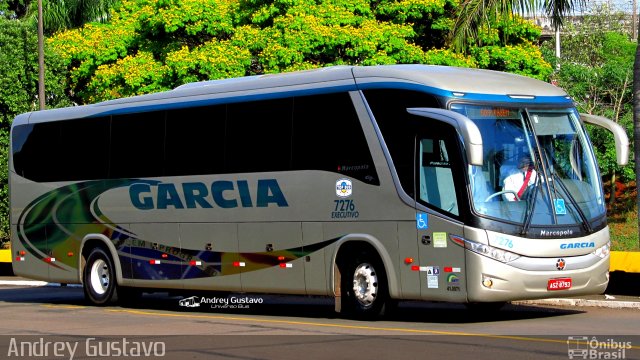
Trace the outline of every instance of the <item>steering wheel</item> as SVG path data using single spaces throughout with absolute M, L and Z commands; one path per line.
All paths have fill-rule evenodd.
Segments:
M 514 195 L 515 199 L 515 201 L 519 201 L 520 199 L 516 191 L 512 190 L 503 190 L 494 193 L 488 196 L 485 200 L 485 202 L 487 202 L 491 199 L 499 195 L 504 195 L 502 194 L 510 193 Z

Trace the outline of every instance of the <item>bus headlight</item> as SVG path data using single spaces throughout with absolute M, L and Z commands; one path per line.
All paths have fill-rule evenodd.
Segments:
M 598 248 L 594 251 L 591 253 L 603 259 L 607 257 L 609 255 L 610 251 L 610 242 L 607 242 L 606 244 Z
M 520 255 L 501 249 L 497 248 L 487 245 L 465 239 L 457 236 L 452 236 L 452 240 L 456 243 L 471 251 L 504 263 L 508 263 L 517 259 L 521 256 Z

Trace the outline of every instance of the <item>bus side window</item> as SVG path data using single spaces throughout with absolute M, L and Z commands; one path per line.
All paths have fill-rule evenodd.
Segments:
M 347 92 L 294 97 L 293 149 L 293 170 L 320 170 L 336 172 L 364 182 L 371 185 L 380 185 L 376 169 L 363 131 L 352 101 Z
M 410 119 L 406 109 L 418 107 L 441 107 L 437 99 L 432 95 L 419 91 L 396 89 L 372 89 L 362 91 L 376 121 L 393 162 L 398 178 L 405 193 L 410 196 L 414 197 L 414 156 L 416 124 Z
M 20 175 L 30 180 L 40 182 L 92 180 L 107 177 L 108 162 L 110 117 L 106 117 L 59 121 L 17 126 L 13 131 L 13 159 L 15 171 Z
M 214 105 L 180 109 L 167 110 L 164 172 L 164 176 L 185 176 L 209 174 L 219 174 L 224 172 L 224 168 L 226 105 Z
M 419 155 L 420 161 L 419 166 L 420 200 L 452 214 L 459 215 L 458 206 L 451 163 L 448 150 L 448 145 L 445 139 L 434 137 L 421 139 L 419 143 Z
M 291 140 L 293 103 L 292 98 L 283 98 L 250 102 L 232 103 L 227 106 L 227 115 L 225 141 L 225 173 L 245 173 L 275 171 L 286 171 L 291 170 Z
M 157 177 L 162 176 L 164 155 L 165 127 L 165 113 L 160 111 L 116 115 L 112 116 L 111 129 L 111 138 L 109 172 L 109 178 L 115 178 Z

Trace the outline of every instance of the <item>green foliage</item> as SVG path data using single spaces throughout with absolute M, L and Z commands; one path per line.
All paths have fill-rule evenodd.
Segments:
M 474 57 L 478 67 L 507 72 L 533 77 L 544 81 L 548 80 L 553 71 L 551 66 L 544 58 L 537 45 L 533 45 L 540 37 L 541 29 L 530 22 L 516 16 L 501 19 L 490 27 L 485 27 L 478 32 L 478 38 L 481 45 L 470 45 L 468 51 Z
M 42 0 L 43 14 L 43 25 L 45 34 L 50 35 L 58 31 L 81 26 L 86 23 L 92 21 L 107 21 L 109 18 L 109 10 L 120 0 Z M 22 21 L 31 23 L 34 27 L 37 26 L 38 2 L 34 0 L 0 0 L 0 17 L 13 20 L 18 19 Z
M 541 29 L 529 21 L 517 16 L 511 16 L 507 18 L 502 18 L 490 27 L 484 27 L 478 33 L 479 42 L 484 46 L 506 45 L 505 44 L 515 45 L 523 43 L 537 42 L 541 34 Z M 470 46 L 471 51 L 475 46 Z
M 48 41 L 69 67 L 71 91 L 79 102 L 85 103 L 167 90 L 188 82 L 245 75 L 251 63 L 250 52 L 228 41 L 234 29 L 232 25 L 232 16 L 235 10 L 235 2 L 224 0 L 200 0 L 189 2 L 166 0 L 161 1 L 142 0 L 138 1 L 124 1 L 114 10 L 109 24 L 88 24 L 81 28 L 58 34 Z
M 33 28 L 21 21 L 0 19 L 0 128 L 8 129 L 12 120 L 17 114 L 37 109 L 37 83 L 38 79 L 37 58 L 37 36 Z M 65 85 L 66 69 L 58 57 L 46 49 L 45 54 L 45 66 L 47 70 L 45 80 L 47 90 L 46 107 L 56 107 L 72 105 L 64 93 Z
M 533 44 L 525 42 L 521 44 L 513 46 L 497 46 L 495 45 L 476 48 L 472 48 L 472 53 L 476 59 L 479 67 L 519 74 L 536 78 L 542 80 L 547 80 L 553 71 L 551 67 L 542 57 L 542 55 Z
M 433 65 L 444 65 L 448 66 L 469 67 L 473 68 L 477 67 L 475 59 L 467 57 L 448 49 L 438 49 L 434 50 L 426 51 L 425 58 L 425 63 Z
M 446 47 L 446 43 L 447 35 L 451 28 L 454 22 L 450 15 L 454 13 L 454 9 L 458 6 L 458 2 L 454 0 L 382 0 L 376 5 L 372 5 L 373 11 L 378 19 L 391 22 L 397 24 L 409 24 L 413 29 L 416 34 L 415 43 L 425 49 L 442 48 Z
M 139 30 L 141 34 L 147 34 L 151 37 L 156 37 L 166 34 L 175 37 L 185 36 L 194 37 L 205 35 L 217 37 L 224 37 L 230 35 L 233 31 L 234 26 L 231 15 L 236 4 L 223 0 L 192 0 L 188 1 L 176 0 L 165 0 L 154 2 L 140 2 L 145 5 L 144 10 L 139 15 Z M 127 2 L 125 6 L 131 6 Z M 153 11 L 145 11 L 149 9 Z
M 269 23 L 267 27 L 245 26 L 238 28 L 234 42 L 240 46 L 249 48 L 264 72 L 279 72 L 297 69 L 342 64 L 360 64 L 365 65 L 421 62 L 424 56 L 423 50 L 409 41 L 416 35 L 410 26 L 389 23 L 376 20 L 371 12 L 366 10 L 369 2 L 363 0 L 343 2 L 325 2 L 317 5 L 314 1 L 299 1 L 291 6 L 284 6 L 278 11 L 283 15 L 266 22 L 259 16 L 260 24 Z
M 506 19 L 496 27 L 496 34 L 487 34 L 486 46 L 474 48 L 473 56 L 456 54 L 449 49 L 444 39 L 453 22 L 453 15 L 459 3 L 455 0 L 223 0 L 125 0 L 113 10 L 109 24 L 88 24 L 82 28 L 57 34 L 50 41 L 70 71 L 70 91 L 79 103 L 85 103 L 164 90 L 189 82 L 247 75 L 288 71 L 344 64 L 372 65 L 376 64 L 421 63 L 487 68 L 514 72 L 543 79 L 548 77 L 551 69 L 531 41 L 539 36 L 539 28 L 518 18 Z
M 32 26 L 25 22 L 0 18 L 0 182 L 0 243 L 9 239 L 9 231 L 7 177 L 7 154 L 9 142 L 8 136 L 11 122 L 16 115 L 37 109 L 37 83 L 38 79 L 37 58 L 37 36 Z M 65 80 L 66 70 L 59 58 L 46 51 L 45 56 L 45 65 L 47 69 L 45 80 L 47 90 L 46 107 L 58 107 L 71 105 L 64 91 L 66 85 Z
M 0 17 L 6 19 L 13 19 L 21 17 L 25 14 L 28 8 L 29 0 L 0 0 Z
M 109 18 L 109 10 L 120 0 L 67 0 L 63 1 L 55 0 L 43 0 L 43 10 L 44 30 L 46 34 L 52 34 L 62 30 L 79 27 L 88 22 L 95 21 L 107 21 Z M 28 11 L 35 15 L 37 12 L 37 1 L 29 1 L 31 9 Z

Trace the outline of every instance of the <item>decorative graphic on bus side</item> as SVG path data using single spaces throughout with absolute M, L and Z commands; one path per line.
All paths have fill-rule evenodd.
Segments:
M 258 253 L 237 253 L 206 250 L 180 249 L 155 243 L 147 239 L 141 239 L 134 233 L 114 223 L 101 210 L 98 205 L 100 197 L 107 191 L 128 187 L 130 194 L 144 206 L 152 205 L 157 207 L 181 204 L 188 205 L 211 203 L 202 189 L 201 183 L 187 183 L 186 189 L 198 189 L 185 191 L 184 197 L 176 197 L 168 184 L 156 180 L 122 179 L 88 181 L 61 187 L 40 196 L 27 206 L 18 218 L 17 237 L 30 254 L 43 261 L 47 258 L 55 258 L 56 262 L 46 262 L 51 266 L 68 271 L 76 271 L 80 254 L 74 251 L 79 248 L 85 234 L 102 234 L 113 242 L 119 256 L 124 278 L 151 279 L 180 279 L 227 275 L 264 269 L 292 261 L 308 255 L 337 241 L 340 237 L 301 247 Z M 281 206 L 289 206 L 276 180 L 258 180 L 255 206 L 274 204 Z M 226 192 L 232 190 L 234 182 L 213 182 L 211 194 L 214 203 L 223 208 L 220 204 L 230 205 L 236 199 L 230 198 Z M 243 206 L 253 203 L 252 198 L 248 197 L 248 187 L 245 180 L 236 181 L 238 188 L 237 194 Z M 144 191 L 155 187 L 159 189 L 165 184 L 166 192 L 154 198 Z M 246 264 L 241 270 L 236 264 L 241 262 Z

